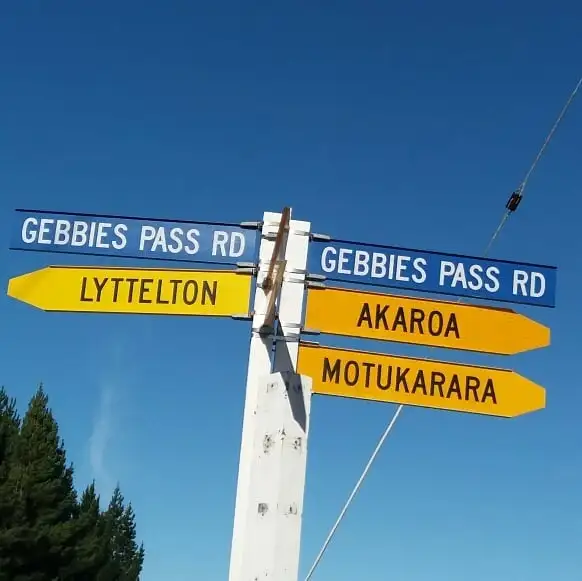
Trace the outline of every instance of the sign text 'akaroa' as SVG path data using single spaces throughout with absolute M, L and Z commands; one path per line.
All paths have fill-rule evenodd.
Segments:
M 530 319 L 511 310 L 485 306 L 470 305 L 453 302 L 395 295 L 388 295 L 351 289 L 329 288 L 310 288 L 307 292 L 307 303 L 305 317 L 305 328 L 312 330 L 342 336 L 363 338 L 507 355 L 545 347 L 550 344 L 550 329 Z
M 512 371 L 428 360 L 302 344 L 299 348 L 298 373 L 310 376 L 313 380 L 313 392 L 319 394 L 377 401 L 502 417 L 514 417 L 545 408 L 546 402 L 545 389 Z
M 11 234 L 10 249 L 25 250 L 147 259 L 158 259 L 190 262 L 232 264 L 255 261 L 257 231 L 242 228 L 236 225 L 199 222 L 158 220 L 139 218 L 44 212 L 17 210 Z
M 49 267 L 9 279 L 8 296 L 46 311 L 100 313 L 230 316 L 248 313 L 252 279 L 250 275 L 232 271 L 215 271 L 164 269 L 131 269 L 111 267 Z
M 329 280 L 413 290 L 422 292 L 444 294 L 523 304 L 551 307 L 555 307 L 556 267 L 548 266 L 408 249 L 395 247 L 337 241 L 312 243 L 310 249 L 308 267 L 310 274 L 320 275 Z

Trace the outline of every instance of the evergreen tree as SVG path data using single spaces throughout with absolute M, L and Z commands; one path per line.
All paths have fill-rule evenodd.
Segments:
M 19 432 L 20 424 L 16 408 L 16 401 L 9 398 L 3 386 L 0 389 L 0 529 L 7 525 L 8 513 L 11 507 L 11 495 L 7 483 L 9 472 L 15 457 L 15 449 Z
M 75 549 L 75 558 L 72 565 L 65 576 L 73 581 L 81 581 L 96 580 L 100 572 L 106 569 L 110 559 L 109 545 L 107 535 L 105 519 L 100 510 L 99 497 L 96 492 L 94 482 L 83 491 L 77 510 L 75 532 L 76 536 Z
M 125 556 L 123 565 L 124 581 L 139 581 L 139 576 L 142 570 L 145 553 L 143 543 L 138 546 L 136 540 L 136 533 L 135 514 L 131 502 L 124 510 L 122 518 L 122 534 L 128 539 L 129 551 Z
M 75 555 L 75 518 L 77 510 L 76 496 L 73 484 L 73 469 L 67 465 L 64 447 L 58 435 L 58 426 L 48 406 L 48 399 L 41 385 L 31 400 L 23 420 L 15 451 L 16 460 L 10 472 L 8 483 L 14 490 L 14 518 L 7 532 L 11 546 L 10 565 L 8 569 L 13 581 L 50 581 L 66 579 L 66 571 L 72 566 Z
M 109 544 L 110 561 L 98 577 L 98 581 L 138 581 L 143 566 L 144 556 L 144 545 L 138 546 L 136 542 L 136 533 L 135 516 L 131 503 L 126 507 L 124 503 L 124 498 L 118 485 L 113 494 L 107 510 L 104 514 Z
M 0 390 L 0 581 L 9 581 L 8 570 L 10 563 L 10 537 L 8 531 L 14 521 L 14 503 L 15 499 L 9 479 L 9 475 L 15 461 L 15 452 L 20 425 L 19 419 L 17 414 L 15 401 L 8 396 L 3 386 Z
M 64 446 L 58 434 L 58 426 L 48 405 L 48 398 L 41 386 L 31 400 L 21 423 L 17 414 L 15 403 L 0 387 L 0 581 L 139 581 L 144 559 L 144 548 L 137 545 L 135 517 L 131 504 L 125 505 L 120 489 L 116 488 L 106 511 L 101 511 L 99 499 L 93 483 L 87 487 L 78 502 L 73 483 L 73 468 L 67 464 Z

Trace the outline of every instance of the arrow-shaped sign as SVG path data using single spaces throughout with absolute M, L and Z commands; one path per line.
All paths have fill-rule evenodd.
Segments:
M 338 335 L 425 345 L 429 346 L 508 355 L 544 347 L 550 345 L 550 329 L 509 309 L 464 304 L 395 295 L 387 295 L 356 290 L 335 288 L 310 288 L 308 292 L 305 325 L 307 329 Z

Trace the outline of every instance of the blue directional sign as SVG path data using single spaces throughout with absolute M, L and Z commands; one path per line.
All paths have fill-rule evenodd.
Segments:
M 410 249 L 333 240 L 328 242 L 311 243 L 309 255 L 308 268 L 310 274 L 320 275 L 330 280 L 369 285 L 406 289 L 429 293 L 435 293 L 549 307 L 555 307 L 556 277 L 558 270 L 554 267 Z
M 43 212 L 31 210 L 17 210 L 11 236 L 10 249 L 149 259 L 158 259 L 188 262 L 230 264 L 255 261 L 257 232 L 231 224 L 184 221 L 172 221 L 101 215 Z

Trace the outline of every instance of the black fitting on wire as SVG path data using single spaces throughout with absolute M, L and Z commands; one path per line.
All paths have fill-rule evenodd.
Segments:
M 506 204 L 506 209 L 510 212 L 514 212 L 518 207 L 521 201 L 523 196 L 520 190 L 515 190 L 511 195 L 508 200 Z

